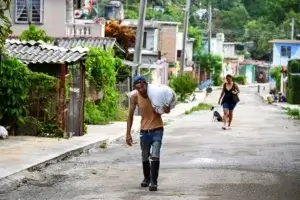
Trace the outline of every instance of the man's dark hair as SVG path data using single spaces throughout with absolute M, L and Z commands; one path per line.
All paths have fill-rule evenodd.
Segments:
M 232 75 L 228 74 L 227 73 L 226 78 L 232 78 Z

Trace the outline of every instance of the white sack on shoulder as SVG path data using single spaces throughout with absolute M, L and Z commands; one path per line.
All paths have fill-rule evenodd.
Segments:
M 171 110 L 172 109 L 175 108 L 176 103 L 177 99 L 175 92 L 169 87 L 165 85 L 149 84 L 148 83 L 147 94 L 150 100 L 155 111 L 160 114 L 164 114 L 163 106 L 169 106 Z M 137 90 L 134 90 L 126 94 L 130 99 L 131 97 L 131 96 L 137 93 Z
M 148 96 L 151 101 L 153 107 L 156 112 L 160 114 L 164 114 L 163 106 L 168 106 L 172 109 L 175 107 L 176 103 L 176 95 L 174 91 L 169 87 L 166 85 L 149 84 L 148 87 L 147 92 Z

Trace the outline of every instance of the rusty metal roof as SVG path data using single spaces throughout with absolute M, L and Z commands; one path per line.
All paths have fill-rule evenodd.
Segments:
M 87 48 L 78 47 L 71 49 L 50 45 L 45 43 L 41 41 L 38 42 L 34 41 L 23 41 L 12 39 L 7 39 L 5 44 L 5 48 L 9 56 L 14 57 L 18 59 L 22 62 L 27 64 L 32 63 L 62 63 L 60 64 L 75 62 L 86 56 L 89 49 Z
M 104 49 L 113 48 L 116 43 L 116 38 L 102 37 L 60 37 L 58 38 L 54 38 L 54 42 L 52 43 L 54 46 L 55 42 L 57 46 L 66 48 L 81 47 L 86 47 L 90 48 L 94 47 Z

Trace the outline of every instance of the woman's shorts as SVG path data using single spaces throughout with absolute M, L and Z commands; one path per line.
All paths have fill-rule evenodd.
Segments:
M 230 103 L 232 104 L 227 103 L 223 103 L 223 109 L 224 109 L 228 110 L 233 111 L 236 105 L 235 103 Z

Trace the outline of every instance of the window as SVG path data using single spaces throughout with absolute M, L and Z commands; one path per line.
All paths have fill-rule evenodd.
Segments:
M 286 57 L 290 58 L 291 56 L 291 47 L 289 46 L 281 46 L 281 55 L 282 57 Z
M 177 50 L 177 58 L 181 58 L 181 50 Z
M 142 46 L 145 50 L 147 47 L 147 32 L 144 32 L 143 41 L 143 46 Z
M 15 23 L 28 23 L 28 18 L 27 9 L 26 0 L 15 0 Z M 32 9 L 31 20 L 33 24 L 38 24 L 43 22 L 43 0 L 31 0 L 31 7 Z

